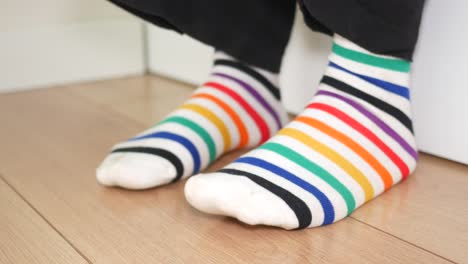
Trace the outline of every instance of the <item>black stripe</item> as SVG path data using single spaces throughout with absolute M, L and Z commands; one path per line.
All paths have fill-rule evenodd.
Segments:
M 162 149 L 157 148 L 145 147 L 129 147 L 127 148 L 119 148 L 112 151 L 111 153 L 126 152 L 142 153 L 154 155 L 159 156 L 167 160 L 175 167 L 176 171 L 176 176 L 174 180 L 171 181 L 174 182 L 178 180 L 182 177 L 184 170 L 183 164 L 177 156 L 170 152 Z
M 246 177 L 269 191 L 276 195 L 288 204 L 288 205 L 293 211 L 298 219 L 299 225 L 297 229 L 302 229 L 308 227 L 311 223 L 312 219 L 312 215 L 306 203 L 296 196 L 290 192 L 256 175 L 247 172 L 234 169 L 222 169 L 218 172 L 227 173 L 231 175 L 242 176 Z
M 273 84 L 267 79 L 259 73 L 241 62 L 223 59 L 219 59 L 215 60 L 214 65 L 222 65 L 232 67 L 244 72 L 251 76 L 261 83 L 277 100 L 280 100 L 280 90 Z
M 361 99 L 369 103 L 399 120 L 401 123 L 413 133 L 412 121 L 407 115 L 397 108 L 390 104 L 366 93 L 351 86 L 330 76 L 323 76 L 321 82 L 339 90 L 345 92 Z

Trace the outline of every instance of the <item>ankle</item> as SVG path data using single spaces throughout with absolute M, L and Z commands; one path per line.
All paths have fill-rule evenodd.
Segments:
M 255 71 L 261 75 L 271 83 L 277 87 L 279 86 L 279 73 L 272 72 L 265 69 L 244 63 L 237 59 L 221 51 L 216 51 L 214 55 L 214 61 L 219 60 L 226 60 L 235 61 L 241 63 Z
M 351 69 L 354 73 L 372 77 L 405 87 L 409 87 L 410 73 L 411 62 L 406 60 L 390 56 L 378 54 L 372 52 L 361 47 L 349 40 L 335 34 L 333 38 L 333 46 L 332 51 L 329 57 L 329 61 L 334 64 L 338 65 L 349 70 Z

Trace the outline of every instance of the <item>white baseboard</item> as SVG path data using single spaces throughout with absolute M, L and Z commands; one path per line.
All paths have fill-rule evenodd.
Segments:
M 27 29 L 0 32 L 0 92 L 21 90 L 79 81 L 93 80 L 118 77 L 127 75 L 142 74 L 145 70 L 142 31 L 142 26 L 140 22 L 131 18 L 119 18 L 115 19 L 98 20 L 71 24 L 34 27 Z

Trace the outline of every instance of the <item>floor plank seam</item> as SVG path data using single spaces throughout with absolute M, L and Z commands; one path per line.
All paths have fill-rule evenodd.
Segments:
M 375 230 L 381 232 L 385 234 L 401 241 L 410 245 L 426 252 L 430 254 L 440 258 L 451 263 L 458 264 L 458 263 L 443 256 L 424 248 L 418 245 L 406 240 L 399 237 L 395 235 L 384 230 L 378 228 L 372 225 L 353 217 L 354 216 L 349 216 L 350 218 Z
M 7 181 L 3 175 L 4 174 L 0 174 L 0 178 L 12 191 L 31 208 L 39 217 L 45 221 L 48 226 L 49 226 L 71 247 L 88 263 L 92 264 L 91 260 L 82 252 L 69 240 L 47 219 L 45 217 L 42 213 L 38 210 L 11 184 Z

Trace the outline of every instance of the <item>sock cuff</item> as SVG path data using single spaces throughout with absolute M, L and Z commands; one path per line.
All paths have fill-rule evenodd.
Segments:
M 376 67 L 385 69 L 404 73 L 408 73 L 410 69 L 411 62 L 406 60 L 386 55 L 382 55 L 371 52 L 344 38 L 336 34 L 334 34 L 333 42 L 332 53 L 344 58 L 360 63 Z
M 256 80 L 264 86 L 275 98 L 278 102 L 281 98 L 281 97 L 279 88 L 261 73 L 257 69 L 250 66 L 240 61 L 233 59 L 219 57 L 215 58 L 214 65 L 220 65 L 230 67 L 243 72 L 247 74 Z
M 270 81 L 272 83 L 278 86 L 279 81 L 278 80 L 278 73 L 273 72 L 265 69 L 248 64 L 245 64 L 249 67 L 257 71 Z M 221 59 L 225 59 L 235 61 L 241 61 L 234 57 L 224 52 L 217 50 L 214 55 L 214 60 Z

